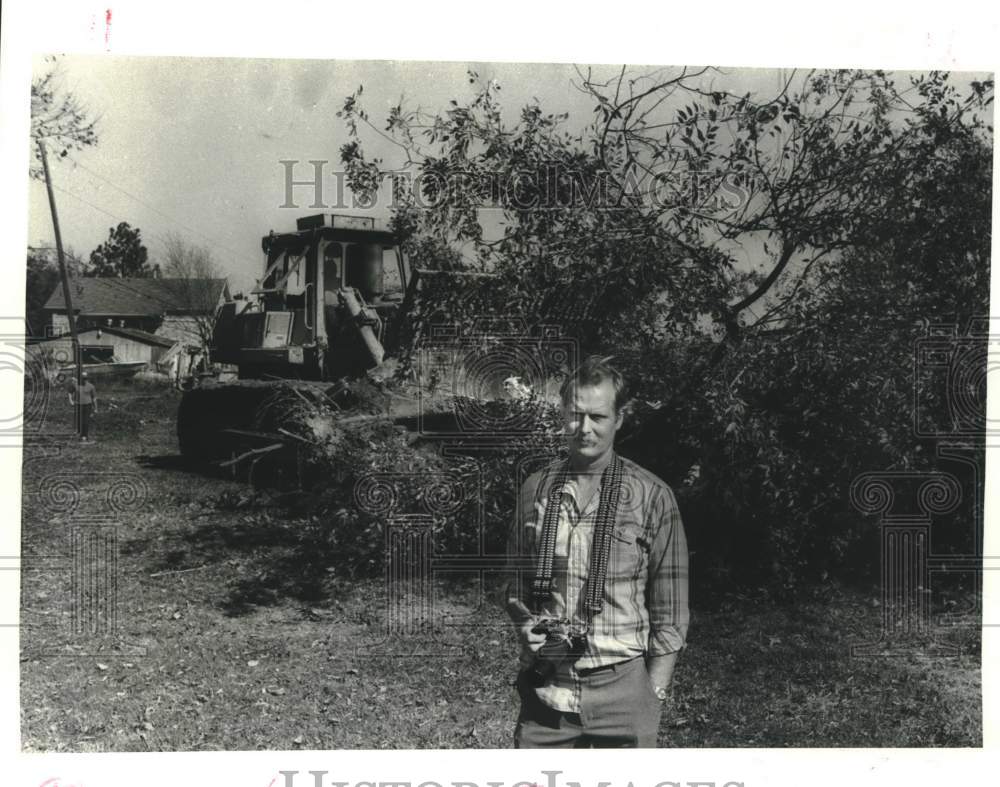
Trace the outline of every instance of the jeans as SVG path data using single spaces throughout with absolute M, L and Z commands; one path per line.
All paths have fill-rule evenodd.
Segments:
M 566 713 L 550 707 L 540 700 L 534 690 L 524 679 L 524 672 L 518 678 L 518 689 L 522 703 L 515 734 L 515 748 L 651 748 L 656 746 L 657 733 L 662 713 L 661 703 L 656 696 L 642 656 L 628 661 L 580 674 L 580 713 Z

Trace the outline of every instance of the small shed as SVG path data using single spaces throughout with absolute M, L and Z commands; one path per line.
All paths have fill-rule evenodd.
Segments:
M 117 362 L 122 363 L 146 362 L 148 368 L 156 364 L 162 355 L 170 350 L 175 345 L 175 341 L 138 329 L 128 328 L 107 327 L 93 328 L 79 332 L 78 336 L 83 364 L 89 364 Z M 64 365 L 72 362 L 72 343 L 68 335 L 36 342 L 28 347 L 29 352 L 40 353 L 56 365 Z

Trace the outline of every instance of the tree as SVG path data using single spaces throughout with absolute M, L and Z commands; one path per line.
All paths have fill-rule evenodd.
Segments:
M 642 73 L 623 70 L 604 83 L 581 71 L 577 87 L 595 100 L 594 121 L 577 133 L 566 130 L 567 117 L 548 114 L 535 102 L 523 108 L 517 124 L 505 125 L 496 82 L 483 83 L 473 71 L 468 78 L 477 90 L 471 100 L 435 114 L 407 108 L 402 102 L 390 110 L 384 131 L 371 121 L 361 104 L 361 90 L 347 98 L 341 110 L 351 140 L 340 149 L 351 189 L 365 193 L 378 186 L 381 161 L 365 156 L 364 134 L 378 133 L 394 141 L 416 173 L 414 190 L 397 189 L 395 225 L 402 233 L 471 245 L 480 264 L 511 276 L 512 305 L 532 307 L 532 296 L 571 286 L 582 300 L 597 302 L 604 327 L 584 340 L 598 344 L 629 334 L 654 345 L 668 332 L 691 331 L 709 314 L 723 338 L 705 361 L 712 367 L 755 318 L 750 308 L 767 304 L 820 260 L 873 237 L 907 192 L 906 175 L 931 164 L 934 148 L 915 144 L 916 127 L 932 120 L 944 136 L 962 127 L 984 129 L 983 115 L 992 98 L 992 82 L 977 82 L 963 99 L 943 74 L 929 74 L 900 89 L 884 71 L 793 72 L 771 96 L 736 95 L 713 86 L 722 75 L 714 69 L 663 69 Z M 505 229 L 499 240 L 484 239 L 479 206 L 501 210 Z M 740 259 L 748 252 L 756 263 L 749 271 Z
M 159 268 L 148 264 L 148 252 L 141 239 L 141 232 L 139 228 L 133 229 L 127 222 L 121 222 L 115 227 L 109 229 L 109 237 L 107 241 L 96 248 L 91 253 L 86 275 L 96 277 L 143 278 L 157 275 Z
M 222 278 L 219 268 L 207 247 L 189 243 L 177 234 L 168 234 L 164 240 L 165 261 L 163 267 L 163 274 L 168 280 L 173 303 L 192 313 L 192 327 L 206 355 L 210 344 L 214 325 L 218 294 L 212 281 Z
M 97 122 L 88 109 L 75 94 L 65 89 L 62 84 L 62 74 L 54 57 L 46 59 L 52 65 L 46 73 L 32 80 L 31 93 L 31 137 L 33 142 L 31 163 L 29 173 L 31 177 L 39 180 L 44 178 L 36 142 L 42 140 L 50 149 L 50 158 L 66 158 L 72 150 L 80 150 L 97 144 Z
M 727 92 L 721 71 L 678 69 L 631 72 L 624 68 L 607 82 L 580 71 L 576 87 L 594 100 L 593 122 L 577 130 L 533 101 L 509 124 L 498 101 L 500 86 L 470 73 L 474 97 L 435 114 L 396 105 L 381 126 L 368 117 L 356 92 L 341 108 L 350 139 L 340 150 L 351 188 L 364 193 L 378 185 L 382 161 L 365 156 L 365 136 L 379 133 L 396 143 L 414 173 L 412 189 L 394 187 L 396 228 L 411 244 L 472 248 L 471 264 L 496 272 L 503 283 L 491 308 L 564 323 L 551 307 L 564 294 L 591 306 L 586 320 L 569 328 L 583 350 L 610 350 L 636 382 L 637 407 L 629 450 L 678 488 L 695 547 L 717 569 L 746 581 L 769 575 L 787 586 L 849 562 L 852 548 L 871 530 L 850 508 L 846 495 L 852 478 L 864 469 L 931 467 L 936 461 L 912 434 L 913 345 L 924 320 L 963 320 L 984 310 L 990 238 L 992 81 L 974 81 L 965 95 L 942 72 L 916 76 L 899 85 L 890 73 L 860 71 L 792 72 L 770 96 Z M 502 214 L 501 236 L 489 238 L 479 208 L 489 206 Z M 460 303 L 448 315 L 461 318 Z
M 27 252 L 26 271 L 26 290 L 25 313 L 31 335 L 35 337 L 43 337 L 48 326 L 48 316 L 44 310 L 45 303 L 60 284 L 60 273 L 53 249 L 29 247 Z M 83 269 L 83 263 L 79 256 L 71 249 L 67 249 L 65 256 L 70 275 L 75 276 Z
M 826 255 L 775 294 L 757 323 L 742 326 L 739 339 L 688 395 L 673 398 L 645 427 L 674 438 L 669 452 L 649 451 L 650 459 L 678 478 L 693 461 L 699 463 L 699 479 L 680 491 L 709 562 L 744 582 L 769 573 L 788 588 L 837 568 L 870 577 L 876 572 L 877 531 L 853 511 L 846 491 L 861 471 L 955 470 L 936 456 L 934 443 L 914 435 L 915 406 L 946 432 L 951 420 L 950 404 L 921 369 L 914 349 L 929 323 L 954 325 L 960 336 L 975 318 L 988 314 L 992 151 L 987 129 L 973 121 L 957 123 L 947 110 L 948 90 L 942 89 L 915 110 L 892 157 L 898 164 L 881 172 L 886 201 L 874 204 L 868 218 L 859 218 L 840 252 Z M 972 549 L 972 518 L 966 510 L 959 519 L 935 523 L 936 550 L 958 542 Z M 652 379 L 676 378 L 686 365 L 659 363 L 647 357 L 643 360 Z M 975 501 L 981 493 L 970 478 L 963 478 L 962 500 Z M 967 409 L 977 407 L 985 424 L 985 399 L 972 394 L 962 400 Z M 981 469 L 984 454 L 981 447 L 972 449 Z M 943 86 L 937 78 L 916 83 Z M 976 379 L 975 370 L 956 367 Z

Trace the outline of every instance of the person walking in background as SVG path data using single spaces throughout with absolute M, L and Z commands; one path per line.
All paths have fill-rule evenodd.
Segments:
M 97 413 L 97 396 L 95 386 L 88 380 L 88 374 L 85 370 L 81 376 L 81 381 L 79 385 L 71 381 L 69 392 L 70 405 L 78 407 L 78 422 L 81 442 L 89 442 L 90 421 L 93 414 Z

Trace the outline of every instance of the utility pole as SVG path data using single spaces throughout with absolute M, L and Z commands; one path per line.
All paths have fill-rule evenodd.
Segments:
M 78 387 L 82 384 L 82 361 L 79 344 L 72 301 L 68 272 L 66 266 L 54 193 L 46 152 L 43 139 L 39 137 L 37 141 L 43 168 L 52 218 L 59 266 L 65 305 L 67 309 L 75 368 L 76 383 Z

